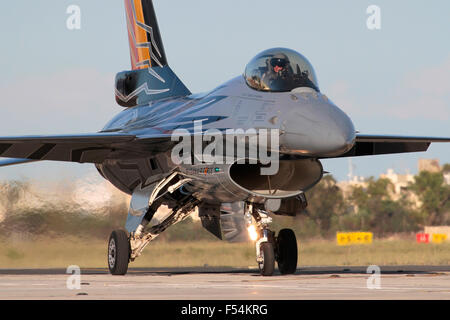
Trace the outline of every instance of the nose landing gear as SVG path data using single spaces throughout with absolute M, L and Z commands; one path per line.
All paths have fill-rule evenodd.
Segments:
M 245 216 L 248 227 L 254 224 L 253 223 L 252 216 L 255 221 L 259 232 L 258 232 L 256 244 L 256 260 L 258 264 L 261 275 L 266 276 L 272 276 L 275 269 L 275 261 L 277 262 L 280 273 L 284 275 L 295 273 L 298 261 L 298 251 L 295 233 L 290 229 L 282 229 L 276 237 L 274 232 L 267 228 L 272 221 L 265 211 L 258 209 L 254 209 L 253 204 L 247 204 L 246 207 Z

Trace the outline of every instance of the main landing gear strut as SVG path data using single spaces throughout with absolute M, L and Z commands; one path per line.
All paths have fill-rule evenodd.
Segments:
M 108 264 L 111 275 L 125 275 L 127 272 L 129 262 L 133 261 L 140 256 L 145 247 L 160 234 L 170 226 L 175 224 L 183 220 L 188 217 L 198 203 L 196 199 L 189 197 L 182 205 L 173 209 L 171 214 L 161 223 L 152 227 L 146 232 L 143 227 L 139 227 L 137 231 L 129 235 L 123 230 L 116 230 L 111 233 L 108 246 Z
M 141 224 L 137 227 L 136 231 L 129 234 L 123 230 L 116 230 L 111 233 L 108 245 L 108 264 L 111 275 L 126 275 L 128 268 L 128 264 L 141 255 L 145 247 L 160 234 L 169 227 L 183 220 L 189 216 L 200 202 L 189 193 L 181 190 L 181 188 L 189 179 L 182 180 L 170 181 L 177 175 L 173 173 L 170 177 L 160 182 L 154 190 L 150 199 L 150 204 L 148 209 Z M 167 205 L 167 212 L 158 220 L 148 228 L 146 228 L 162 204 Z
M 275 261 L 277 262 L 279 270 L 281 274 L 292 274 L 296 271 L 298 259 L 298 251 L 295 233 L 290 229 L 282 229 L 276 237 L 275 232 L 268 229 L 268 225 L 272 222 L 272 218 L 268 216 L 266 212 L 260 209 L 254 208 L 253 203 L 247 203 L 245 210 L 245 217 L 250 233 L 254 233 L 254 240 L 256 240 L 256 258 L 261 275 L 265 276 L 269 276 L 273 275 L 275 267 Z
M 191 197 L 186 197 L 185 201 L 179 206 L 172 209 L 172 213 L 162 222 L 148 229 L 148 231 L 144 230 L 145 226 L 140 226 L 136 231 L 128 236 L 127 232 L 123 230 L 116 230 L 111 233 L 108 246 L 108 264 L 111 275 L 126 275 L 128 268 L 128 264 L 140 256 L 144 248 L 161 233 L 169 227 L 187 218 L 193 211 L 198 202 L 199 201 Z

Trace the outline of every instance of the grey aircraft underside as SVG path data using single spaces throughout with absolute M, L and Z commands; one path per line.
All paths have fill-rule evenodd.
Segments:
M 314 70 L 306 58 L 292 50 L 281 48 L 269 49 L 259 54 L 248 64 L 244 73 L 205 94 L 192 94 L 168 66 L 151 0 L 125 0 L 131 58 L 133 70 L 119 73 L 116 78 L 115 94 L 117 102 L 126 109 L 113 118 L 100 132 L 92 134 L 55 136 L 0 137 L 0 156 L 8 159 L 0 161 L 0 167 L 35 161 L 51 160 L 94 164 L 102 176 L 122 191 L 132 196 L 125 230 L 113 230 L 108 245 L 108 263 L 111 274 L 126 274 L 130 262 L 140 256 L 145 246 L 168 227 L 184 219 L 197 209 L 204 227 L 219 238 L 243 227 L 224 227 L 236 221 L 256 230 L 257 261 L 262 275 L 272 275 L 276 261 L 282 275 L 295 272 L 297 264 L 297 245 L 294 233 L 289 229 L 282 229 L 277 236 L 268 227 L 274 214 L 294 216 L 306 208 L 307 203 L 304 192 L 318 183 L 324 174 L 320 159 L 426 151 L 432 142 L 450 142 L 450 138 L 412 137 L 365 135 L 357 133 L 350 118 L 325 95 L 320 92 Z M 209 161 L 200 155 L 208 141 L 225 144 L 230 141 L 242 143 L 232 149 L 227 148 L 221 161 Z M 182 156 L 184 161 L 180 163 L 173 160 L 173 151 L 181 140 L 189 141 L 192 147 L 199 140 L 202 147 Z M 267 175 L 260 173 L 270 165 L 249 150 L 268 147 L 268 153 L 277 163 L 277 172 Z M 250 138 L 252 132 L 277 132 L 277 145 L 268 137 L 265 143 Z M 227 219 L 236 212 L 242 213 L 240 218 Z M 223 134 L 206 139 L 213 132 Z M 234 130 L 232 134 L 225 134 L 230 129 Z

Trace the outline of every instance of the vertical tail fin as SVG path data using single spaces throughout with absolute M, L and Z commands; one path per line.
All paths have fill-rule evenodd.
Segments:
M 159 29 L 156 18 L 152 0 L 125 0 L 125 4 L 131 57 L 132 71 L 126 71 L 116 74 L 115 90 L 116 100 L 118 104 L 124 107 L 131 107 L 170 97 L 185 96 L 192 94 L 189 90 L 175 74 L 168 65 Z
M 125 0 L 126 15 L 130 48 L 130 52 L 132 68 L 134 70 L 150 68 L 159 66 L 160 67 L 167 66 L 167 61 L 160 33 L 152 0 Z

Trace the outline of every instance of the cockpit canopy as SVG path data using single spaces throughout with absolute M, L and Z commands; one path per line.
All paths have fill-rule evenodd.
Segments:
M 302 55 L 296 51 L 284 48 L 273 48 L 262 52 L 250 61 L 246 67 L 244 75 L 247 84 L 252 88 L 259 91 L 282 92 L 287 92 L 300 87 L 308 87 L 313 89 L 319 91 L 317 79 L 313 68 L 309 61 Z

